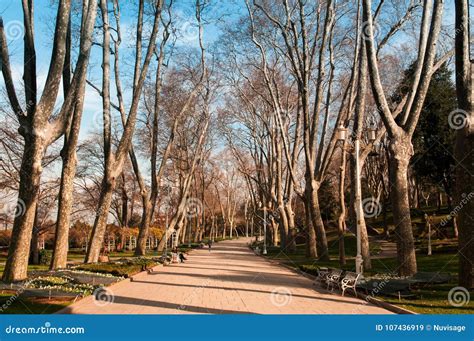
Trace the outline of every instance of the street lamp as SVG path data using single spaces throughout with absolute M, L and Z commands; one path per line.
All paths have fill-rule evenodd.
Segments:
M 337 127 L 336 136 L 338 141 L 344 142 L 346 139 L 347 127 L 346 129 L 342 123 L 341 122 L 338 128 Z
M 267 254 L 266 242 L 266 238 L 267 232 L 266 234 L 267 226 L 267 211 L 266 204 L 263 208 L 264 212 L 264 219 L 263 223 L 264 229 L 264 241 L 262 254 L 265 255 Z
M 166 208 L 166 212 L 165 231 L 165 249 L 164 254 L 166 258 L 168 253 L 167 247 L 168 241 L 167 242 L 167 237 L 169 225 L 168 217 L 169 211 L 169 206 L 170 194 L 171 186 L 170 186 L 166 184 L 165 183 L 163 179 L 160 179 L 160 187 L 162 188 L 166 188 L 167 192 L 168 204 Z
M 372 121 L 367 131 L 367 135 L 369 143 L 372 143 L 376 141 L 376 132 L 377 132 L 375 123 Z
M 363 270 L 362 266 L 363 260 L 361 253 L 361 227 L 362 211 L 361 192 L 360 169 L 360 162 L 359 158 L 360 154 L 360 142 L 359 138 L 356 133 L 354 137 L 354 149 L 353 151 L 355 163 L 355 171 L 356 187 L 355 192 L 356 221 L 357 253 L 355 260 L 356 274 L 362 274 Z M 338 141 L 343 142 L 347 139 L 347 128 L 345 128 L 341 122 L 337 130 L 337 136 Z
M 189 224 L 188 231 L 188 248 L 192 247 L 191 246 L 191 242 L 192 228 L 191 224 L 192 216 L 193 212 L 189 210 L 188 211 L 188 226 Z
M 166 193 L 168 200 L 166 210 L 165 232 L 165 252 L 164 250 L 165 257 L 167 257 L 168 251 L 168 242 L 167 238 L 169 227 L 169 211 L 171 203 L 171 195 L 175 187 L 178 188 L 179 186 L 179 181 L 176 179 L 174 183 L 170 184 L 167 183 L 161 178 L 159 183 L 160 187 L 166 189 Z M 172 238 L 172 242 L 173 244 L 173 240 Z M 171 246 L 174 247 L 174 245 Z

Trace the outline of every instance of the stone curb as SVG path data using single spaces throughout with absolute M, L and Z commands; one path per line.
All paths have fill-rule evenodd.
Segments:
M 123 280 L 115 282 L 105 287 L 113 289 L 111 288 L 117 287 L 125 283 L 129 282 L 133 282 L 135 278 L 140 276 L 144 274 L 149 274 L 154 273 L 156 269 L 166 266 L 163 264 L 158 264 L 156 265 L 150 269 L 145 270 L 133 275 L 123 279 Z M 85 296 L 79 297 L 71 304 L 84 300 L 92 300 L 93 298 L 93 294 Z M 69 306 L 67 306 L 52 314 L 69 314 L 68 310 Z M 188 255 L 196 249 L 191 249 L 187 251 Z
M 396 306 L 382 300 L 376 298 L 370 295 L 367 295 L 363 293 L 359 292 L 357 298 L 361 298 L 365 301 L 388 310 L 397 314 L 408 314 L 416 315 L 418 314 L 407 309 Z M 300 269 L 292 267 L 279 261 L 269 258 L 257 253 L 248 245 L 251 250 L 258 256 L 273 264 L 279 265 L 286 268 L 291 271 L 297 274 L 307 278 L 313 281 L 315 281 L 317 277 L 305 272 Z M 320 289 L 327 291 L 327 293 L 332 293 L 322 288 Z M 354 295 L 351 296 L 355 297 Z

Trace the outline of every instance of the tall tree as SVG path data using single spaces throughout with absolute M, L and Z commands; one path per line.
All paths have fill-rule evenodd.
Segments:
M 455 125 L 458 130 L 456 136 L 455 152 L 456 166 L 456 203 L 464 204 L 458 215 L 459 239 L 459 284 L 469 289 L 474 286 L 474 200 L 465 198 L 474 194 L 474 140 L 473 81 L 473 67 L 470 55 L 471 44 L 470 37 L 469 0 L 458 0 L 455 5 L 456 17 L 455 29 L 456 71 L 456 81 L 458 104 L 461 115 L 461 125 Z
M 53 254 L 50 266 L 51 269 L 66 268 L 69 240 L 70 218 L 72 213 L 74 180 L 76 173 L 77 158 L 76 153 L 83 110 L 84 103 L 83 96 L 78 96 L 74 105 L 64 136 L 64 144 L 60 154 L 63 162 L 61 176 L 61 181 L 58 202 L 58 207 Z M 68 30 L 66 44 L 66 52 L 65 61 L 63 69 L 63 92 L 67 95 L 70 90 L 71 48 L 72 33 L 71 30 L 71 18 L 68 25 Z M 83 32 L 87 29 L 87 15 L 90 10 L 97 11 L 97 6 L 94 2 L 94 8 L 89 8 L 89 3 L 85 0 L 82 4 L 82 17 L 80 31 Z M 82 82 L 80 91 L 83 95 L 85 89 L 85 82 Z M 84 40 L 79 48 L 83 49 Z
M 79 103 L 83 101 L 85 80 L 92 42 L 92 36 L 96 15 L 96 8 L 97 4 L 95 0 L 88 1 L 87 12 L 83 14 L 86 24 L 80 38 L 80 53 L 71 82 L 69 91 L 65 96 L 64 101 L 58 114 L 53 113 L 59 90 L 67 52 L 67 35 L 71 10 L 71 0 L 60 0 L 58 4 L 52 52 L 48 74 L 42 93 L 38 95 L 37 82 L 36 57 L 34 37 L 34 16 L 33 1 L 22 1 L 24 22 L 24 79 L 25 109 L 21 105 L 15 87 L 17 80 L 13 80 L 10 64 L 8 45 L 4 29 L 3 21 L 0 17 L 0 61 L 2 65 L 2 72 L 10 104 L 20 123 L 19 132 L 24 140 L 23 156 L 20 171 L 20 183 L 18 197 L 18 204 L 25 207 L 24 214 L 16 216 L 14 223 L 9 251 L 3 274 L 3 280 L 8 282 L 26 279 L 28 257 L 37 203 L 42 167 L 41 162 L 48 146 L 61 137 L 65 131 L 71 116 L 72 109 Z
M 419 123 L 413 137 L 414 153 L 412 168 L 419 179 L 425 179 L 434 185 L 443 189 L 447 195 L 448 205 L 452 210 L 452 192 L 454 184 L 454 159 L 451 148 L 455 140 L 455 131 L 449 127 L 449 113 L 453 112 L 456 108 L 456 88 L 451 79 L 453 74 L 445 63 L 438 71 L 434 73 L 425 101 L 421 114 Z
M 438 38 L 441 27 L 444 0 L 435 1 L 429 0 L 424 1 L 420 30 L 419 46 L 414 81 L 403 109 L 400 120 L 396 121 L 389 105 L 383 88 L 379 71 L 374 35 L 372 8 L 371 0 L 363 0 L 363 20 L 366 24 L 366 44 L 368 59 L 368 64 L 373 96 L 390 139 L 389 154 L 390 179 L 393 187 L 391 193 L 394 222 L 396 227 L 397 245 L 398 273 L 403 276 L 409 276 L 417 273 L 417 266 L 410 213 L 409 190 L 407 175 L 410 160 L 413 154 L 412 137 L 418 121 L 430 82 L 436 55 L 436 50 Z
M 97 262 L 100 254 L 105 233 L 113 194 L 118 178 L 122 172 L 123 166 L 130 149 L 137 119 L 137 114 L 143 87 L 151 60 L 155 50 L 157 35 L 161 20 L 163 5 L 163 0 L 155 0 L 151 5 L 153 12 L 153 22 L 150 36 L 145 56 L 142 56 L 144 10 L 145 0 L 140 0 L 138 5 L 137 24 L 137 36 L 135 46 L 135 60 L 132 97 L 124 127 L 115 151 L 112 148 L 111 115 L 110 80 L 111 30 L 109 19 L 108 0 L 100 0 L 100 9 L 102 16 L 103 40 L 102 44 L 103 56 L 102 92 L 103 112 L 103 130 L 105 169 L 101 189 L 98 208 L 85 261 L 89 263 Z M 119 59 L 118 50 L 114 50 L 114 78 L 118 96 L 120 112 L 125 113 L 121 87 L 119 68 L 121 62 Z M 118 0 L 114 0 L 114 8 L 119 11 Z

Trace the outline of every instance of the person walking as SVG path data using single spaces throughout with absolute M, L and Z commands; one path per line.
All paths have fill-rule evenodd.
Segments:
M 208 242 L 208 246 L 209 252 L 211 252 L 212 242 L 212 240 L 209 240 Z

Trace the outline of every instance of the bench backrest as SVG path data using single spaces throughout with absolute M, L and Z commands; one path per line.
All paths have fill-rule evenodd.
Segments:
M 339 280 L 343 272 L 343 270 L 337 269 L 330 269 L 327 275 L 328 278 L 335 280 Z
M 344 278 L 343 279 L 348 282 L 357 282 L 357 281 L 360 276 L 361 275 L 353 272 L 348 271 L 344 274 Z

